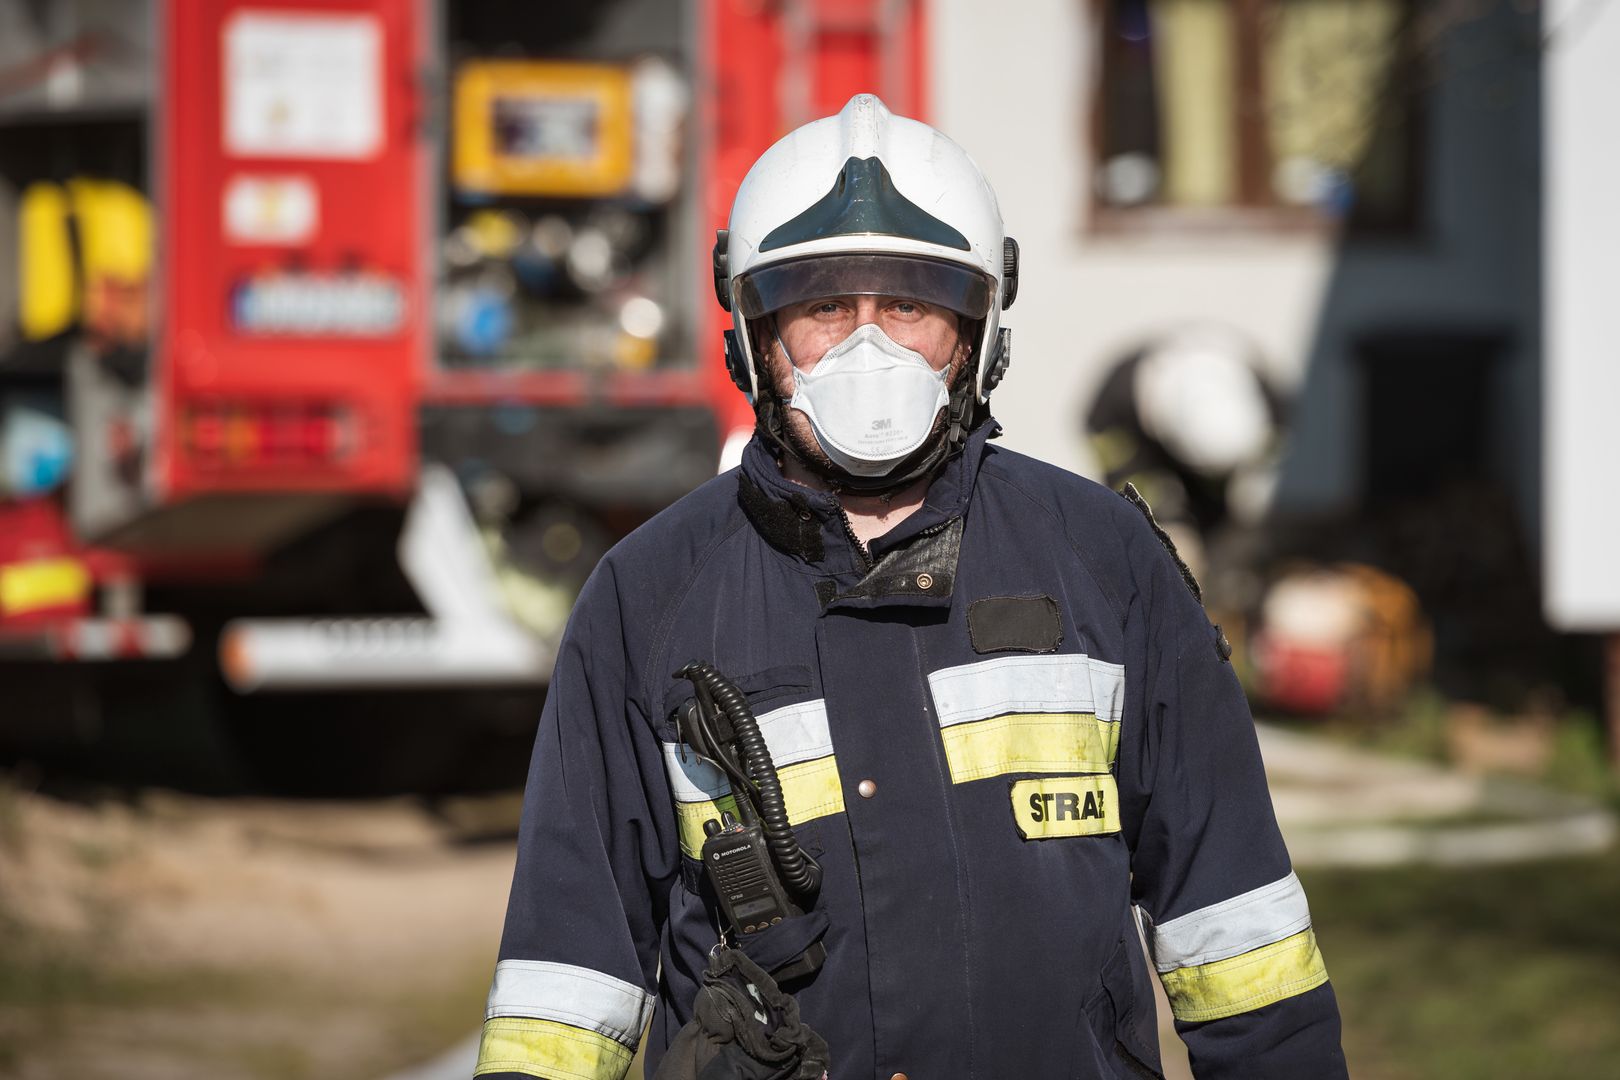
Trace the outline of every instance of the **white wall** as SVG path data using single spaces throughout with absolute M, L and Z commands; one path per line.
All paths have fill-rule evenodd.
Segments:
M 1620 106 L 1620 11 L 1593 12 L 1580 0 L 1553 0 L 1547 7 L 1547 25 L 1556 29 L 1547 55 L 1546 136 L 1546 375 L 1545 604 L 1549 621 L 1565 630 L 1620 630 L 1620 348 L 1620 150 L 1614 121 Z

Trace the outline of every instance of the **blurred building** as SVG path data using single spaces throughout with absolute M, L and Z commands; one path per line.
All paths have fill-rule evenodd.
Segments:
M 1540 267 L 1541 22 L 1535 8 L 1513 3 L 1418 4 L 1400 0 L 1116 0 L 1032 2 L 1001 11 L 946 0 L 936 18 L 936 121 L 975 154 L 995 182 L 1011 232 L 1025 240 L 1028 275 L 1019 312 L 1017 371 L 997 397 L 1013 444 L 1085 471 L 1076 426 L 1052 415 L 1052 402 L 1081 402 L 1093 392 L 1110 361 L 1144 340 L 1191 320 L 1227 324 L 1253 338 L 1277 379 L 1299 396 L 1279 504 L 1301 512 L 1351 508 L 1403 468 L 1426 472 L 1438 453 L 1456 455 L 1509 490 L 1529 532 L 1538 520 Z M 1434 378 L 1405 361 L 1415 351 L 1440 359 Z M 1398 392 L 1382 389 L 1392 363 L 1405 367 Z M 1411 429 L 1431 428 L 1426 444 Z
M 998 8 L 941 0 L 934 19 L 934 120 L 977 157 L 996 186 L 1011 233 L 1023 240 L 1025 264 L 1013 368 L 996 401 L 1011 445 L 1095 476 L 1103 474 L 1080 418 L 1121 359 L 1189 325 L 1222 327 L 1252 343 L 1257 363 L 1285 400 L 1287 420 L 1269 521 L 1271 560 L 1299 555 L 1373 563 L 1411 583 L 1435 626 L 1438 660 L 1464 692 L 1489 697 L 1492 666 L 1523 664 L 1525 682 L 1558 679 L 1563 661 L 1547 624 L 1594 630 L 1620 627 L 1620 602 L 1605 601 L 1605 617 L 1573 619 L 1567 600 L 1544 611 L 1541 567 L 1564 529 L 1609 536 L 1617 521 L 1600 499 L 1544 519 L 1550 488 L 1542 422 L 1550 378 L 1542 304 L 1551 281 L 1593 291 L 1616 233 L 1593 228 L 1614 210 L 1591 173 L 1609 140 L 1597 137 L 1616 92 L 1595 73 L 1620 61 L 1606 5 L 1502 0 L 1422 3 L 1402 0 L 1048 0 Z M 1589 72 L 1555 103 L 1572 174 L 1553 188 L 1569 202 L 1545 210 L 1587 249 L 1587 264 L 1544 268 L 1544 82 L 1563 65 Z M 1564 359 L 1588 372 L 1600 366 L 1602 304 L 1591 297 L 1580 342 L 1569 341 Z M 1614 568 L 1589 558 L 1565 569 L 1568 597 L 1613 578 Z M 1611 436 L 1589 420 L 1587 446 L 1562 458 L 1616 466 Z M 1588 466 L 1577 483 L 1590 495 L 1599 474 Z M 1589 405 L 1606 387 L 1586 378 Z

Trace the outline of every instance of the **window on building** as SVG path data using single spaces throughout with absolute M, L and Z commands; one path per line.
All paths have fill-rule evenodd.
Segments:
M 1310 226 L 1347 220 L 1371 230 L 1399 232 L 1413 228 L 1418 196 L 1415 87 L 1410 43 L 1414 0 L 1094 0 L 1100 16 L 1101 80 L 1095 103 L 1094 221 L 1100 229 L 1157 223 Z

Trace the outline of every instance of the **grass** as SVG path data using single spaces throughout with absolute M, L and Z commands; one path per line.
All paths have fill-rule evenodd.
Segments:
M 1345 1044 L 1354 1075 L 1362 1080 L 1471 1080 L 1613 1076 L 1620 1050 L 1620 849 L 1596 858 L 1460 870 L 1410 867 L 1376 871 L 1302 871 L 1320 940 L 1345 1019 Z
M 1583 711 L 1576 711 L 1565 717 L 1555 731 L 1550 759 L 1543 779 L 1545 783 L 1557 789 L 1583 794 L 1606 801 L 1620 810 L 1620 774 L 1610 767 L 1601 725 L 1595 717 Z

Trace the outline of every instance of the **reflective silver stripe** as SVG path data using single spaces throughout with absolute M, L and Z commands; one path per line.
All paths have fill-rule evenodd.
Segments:
M 501 1017 L 521 1017 L 556 1021 L 601 1034 L 633 1049 L 637 1045 L 653 1009 L 654 997 L 630 983 L 588 968 L 552 962 L 509 959 L 498 961 L 487 1004 L 486 1020 Z
M 1221 902 L 1155 925 L 1145 911 L 1139 911 L 1149 950 L 1159 973 L 1229 958 L 1284 939 L 1307 929 L 1311 924 L 1305 893 L 1295 874 L 1291 871 L 1285 878 Z
M 769 711 L 756 717 L 776 767 L 781 767 L 826 756 L 833 752 L 833 748 L 824 699 L 817 699 Z
M 1100 720 L 1118 723 L 1124 707 L 1124 667 L 1076 654 L 1069 655 L 1007 656 L 932 672 L 929 679 L 941 728 L 1011 713 L 1077 712 L 1094 714 Z
M 827 756 L 833 751 L 824 699 L 817 699 L 772 710 L 756 717 L 773 760 L 778 768 Z M 665 765 L 675 798 L 683 803 L 712 800 L 729 793 L 730 788 L 722 772 L 682 743 L 663 743 Z

